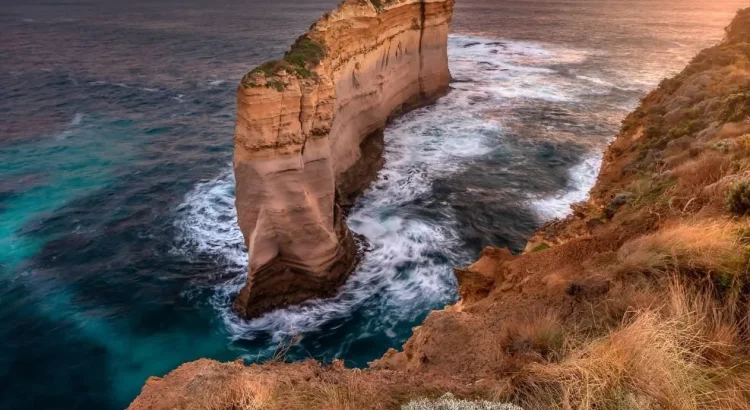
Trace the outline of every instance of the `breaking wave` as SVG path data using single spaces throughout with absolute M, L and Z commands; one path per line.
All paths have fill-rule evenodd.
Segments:
M 234 205 L 234 179 L 230 168 L 217 178 L 197 185 L 185 199 L 176 225 L 185 245 L 178 252 L 209 254 L 224 268 L 215 279 L 211 303 L 222 318 L 234 341 L 269 339 L 268 350 L 291 335 L 307 334 L 357 313 L 357 330 L 347 332 L 347 342 L 376 333 L 386 334 L 396 346 L 409 336 L 409 329 L 430 311 L 456 299 L 456 287 L 452 269 L 470 262 L 476 255 L 468 250 L 460 236 L 453 208 L 448 201 L 434 201 L 433 182 L 460 174 L 472 161 L 491 154 L 505 134 L 503 118 L 492 113 L 500 107 L 509 107 L 521 100 L 574 101 L 584 92 L 597 92 L 598 82 L 576 80 L 562 81 L 556 71 L 556 66 L 584 61 L 584 52 L 525 42 L 502 41 L 468 36 L 451 36 L 449 42 L 450 66 L 453 77 L 453 91 L 433 105 L 410 112 L 386 128 L 385 165 L 377 179 L 359 200 L 348 219 L 350 229 L 367 237 L 370 247 L 361 264 L 334 299 L 309 301 L 300 305 L 275 311 L 253 320 L 240 320 L 231 311 L 231 300 L 245 283 L 247 255 L 237 223 Z M 592 184 L 599 166 L 598 156 L 593 156 L 571 170 L 569 184 L 559 194 L 531 201 L 543 219 L 564 216 L 570 203 L 583 199 Z
M 596 181 L 602 161 L 601 156 L 597 153 L 587 158 L 581 163 L 570 169 L 569 174 L 569 182 L 568 186 L 555 195 L 533 201 L 534 208 L 543 219 L 548 220 L 565 217 L 571 212 L 570 205 L 577 202 L 585 201 L 588 197 L 589 191 Z

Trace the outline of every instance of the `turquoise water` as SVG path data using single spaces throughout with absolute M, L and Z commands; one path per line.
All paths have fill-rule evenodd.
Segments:
M 193 333 L 188 330 L 147 332 L 138 336 L 140 325 L 128 311 L 135 307 L 125 301 L 102 300 L 107 292 L 128 292 L 137 278 L 126 278 L 128 268 L 113 272 L 105 265 L 118 263 L 104 260 L 119 253 L 128 258 L 129 246 L 123 232 L 113 237 L 112 250 L 97 249 L 105 238 L 107 226 L 116 221 L 130 226 L 133 208 L 127 204 L 132 198 L 125 198 L 113 208 L 107 209 L 106 200 L 117 196 L 117 187 L 138 176 L 127 164 L 148 162 L 137 146 L 148 143 L 149 131 L 138 130 L 134 121 L 78 116 L 62 134 L 33 141 L 20 141 L 7 145 L 0 156 L 0 173 L 17 182 L 17 188 L 2 198 L 0 234 L 2 268 L 3 322 L 7 325 L 0 334 L 9 351 L 23 351 L 3 362 L 6 373 L 16 377 L 39 371 L 42 364 L 51 384 L 24 387 L 30 389 L 58 390 L 60 394 L 78 391 L 81 381 L 64 377 L 78 352 L 84 370 L 95 371 L 84 363 L 100 355 L 107 365 L 107 373 L 100 393 L 102 401 L 126 404 L 137 392 L 138 385 L 150 374 L 159 374 L 182 363 L 186 356 L 235 358 L 226 347 L 226 336 L 212 329 Z M 45 349 L 39 344 L 55 346 L 52 361 L 30 365 L 24 360 L 26 354 L 35 355 L 40 352 L 25 352 L 30 348 Z M 171 278 L 155 274 L 152 286 L 169 285 Z M 137 240 L 148 240 L 148 234 L 132 223 Z M 24 312 L 22 322 L 13 318 L 18 312 Z M 194 319 L 200 319 L 201 312 L 190 312 Z M 53 368 L 62 359 L 64 368 Z M 140 298 L 133 294 L 131 301 L 137 303 Z M 205 319 L 210 322 L 210 312 L 204 312 Z M 102 225 L 98 218 L 106 218 L 108 223 Z M 112 281 L 111 274 L 124 275 Z
M 35 254 L 48 242 L 56 238 L 55 232 L 39 237 L 24 234 L 22 229 L 39 215 L 51 213 L 73 200 L 113 184 L 116 177 L 113 173 L 114 168 L 122 166 L 134 158 L 133 122 L 118 120 L 89 125 L 92 119 L 81 125 L 84 116 L 79 116 L 69 130 L 60 135 L 43 137 L 41 141 L 22 141 L 5 146 L 0 157 L 0 173 L 9 180 L 24 181 L 12 199 L 2 210 L 3 219 L 0 228 L 0 258 L 3 262 L 3 268 L 14 272 L 19 264 Z
M 469 263 L 484 245 L 523 247 L 524 237 L 546 220 L 566 214 L 569 203 L 583 199 L 596 174 L 601 152 L 618 128 L 619 121 L 645 91 L 683 66 L 697 50 L 717 41 L 740 1 L 603 2 L 598 6 L 584 0 L 515 2 L 459 0 L 449 47 L 454 90 L 435 105 L 409 113 L 386 129 L 386 167 L 349 216 L 350 227 L 368 238 L 371 246 L 361 266 L 334 299 L 313 301 L 247 322 L 232 315 L 229 305 L 244 281 L 246 250 L 235 221 L 231 165 L 235 86 L 248 68 L 278 55 L 319 15 L 336 1 L 226 1 L 219 6 L 205 0 L 120 2 L 99 0 L 83 2 L 6 1 L 0 14 L 0 170 L 0 398 L 0 409 L 124 409 L 150 375 L 163 375 L 181 363 L 203 357 L 225 360 L 261 361 L 273 355 L 279 344 L 300 338 L 289 354 L 289 360 L 343 358 L 348 366 L 361 366 L 403 343 L 428 312 L 456 299 L 452 267 Z

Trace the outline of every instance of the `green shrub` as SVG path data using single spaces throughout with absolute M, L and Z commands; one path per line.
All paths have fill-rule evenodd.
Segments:
M 551 247 L 551 246 L 545 243 L 543 243 L 533 248 L 531 252 L 537 252 L 552 248 Z
M 733 146 L 732 141 L 730 140 L 726 140 L 726 139 L 717 142 L 711 145 L 711 149 L 722 152 L 728 152 Z
M 736 45 L 718 45 L 720 46 L 705 49 L 698 53 L 693 59 L 683 72 L 684 75 L 689 75 L 710 70 L 716 68 L 725 67 L 734 63 L 743 57 L 744 52 L 743 47 Z
M 301 78 L 310 78 L 313 74 L 308 68 L 318 65 L 325 56 L 326 52 L 322 44 L 312 39 L 305 35 L 297 39 L 290 51 L 285 54 L 284 61 L 291 65 L 294 72 Z
M 268 68 L 268 66 L 261 68 L 262 66 L 252 71 L 244 76 L 241 82 L 242 86 L 246 88 L 255 88 L 263 85 L 254 82 L 252 78 L 252 74 L 259 72 L 265 72 Z M 287 84 L 282 81 L 273 79 L 270 79 L 266 81 L 265 87 L 274 89 L 280 92 L 287 88 Z M 266 77 L 271 77 L 273 74 L 266 74 Z
M 658 125 L 653 125 L 653 124 L 648 126 L 646 130 L 644 135 L 646 139 L 650 140 L 659 138 L 663 133 L 660 126 Z
M 635 111 L 622 120 L 621 132 L 626 133 L 632 130 L 640 123 L 641 123 L 642 119 L 646 117 L 646 112 L 639 106 Z
M 282 70 L 294 75 L 299 78 L 313 78 L 317 79 L 317 76 L 311 69 L 319 64 L 326 54 L 325 47 L 320 43 L 308 37 L 307 35 L 300 36 L 292 47 L 285 55 L 283 60 L 268 61 L 255 68 L 247 75 L 243 79 L 241 84 L 245 87 L 254 87 L 259 86 L 250 79 L 252 75 L 260 73 L 267 78 L 275 76 Z M 283 82 L 271 80 L 267 82 L 266 87 L 275 89 L 280 91 L 286 88 L 287 84 Z
M 728 210 L 733 213 L 739 215 L 746 215 L 750 213 L 750 183 L 746 181 L 743 181 L 731 187 L 727 196 L 726 203 Z
M 667 135 L 667 139 L 670 140 L 676 139 L 685 136 L 691 136 L 705 128 L 705 124 L 699 119 L 692 119 L 679 126 L 677 126 L 671 129 Z
M 287 84 L 281 81 L 275 80 L 271 80 L 266 83 L 266 87 L 275 89 L 275 90 L 280 92 L 287 88 Z
M 677 185 L 678 181 L 676 178 L 660 179 L 649 176 L 643 176 L 629 186 L 629 191 L 633 194 L 628 198 L 628 202 L 634 210 L 641 209 L 647 206 L 663 207 L 668 204 L 668 199 L 667 192 Z
M 285 65 L 282 61 L 272 60 L 274 61 L 269 61 L 262 64 L 251 71 L 251 73 L 261 73 L 267 76 L 272 76 L 276 74 L 280 69 L 285 67 Z
M 731 95 L 724 100 L 724 107 L 721 115 L 721 119 L 726 122 L 737 122 L 745 120 L 750 114 L 750 92 L 740 92 Z
M 607 205 L 604 210 L 604 216 L 609 219 L 611 219 L 619 209 L 630 201 L 634 196 L 634 194 L 630 192 L 621 192 L 616 194 L 612 200 Z
M 734 284 L 735 280 L 735 276 L 730 273 L 725 272 L 721 272 L 714 277 L 714 285 L 720 294 L 724 294 L 731 290 Z
M 674 78 L 666 78 L 661 81 L 658 88 L 662 89 L 669 94 L 672 94 L 680 88 L 682 84 L 678 76 Z
M 726 39 L 730 42 L 736 43 L 743 42 L 745 43 L 750 42 L 750 8 L 746 8 L 738 11 L 737 15 L 732 22 L 726 29 Z

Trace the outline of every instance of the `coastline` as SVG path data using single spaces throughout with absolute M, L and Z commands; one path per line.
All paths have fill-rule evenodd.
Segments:
M 308 299 L 333 295 L 356 267 L 359 260 L 357 247 L 344 221 L 344 210 L 374 179 L 383 164 L 382 129 L 396 116 L 437 99 L 446 92 L 450 78 L 447 62 L 447 33 L 452 16 L 453 0 L 404 0 L 375 3 L 367 1 L 347 0 L 315 23 L 307 33 L 298 39 L 282 60 L 267 62 L 247 73 L 238 89 L 238 111 L 235 138 L 234 170 L 237 183 L 237 210 L 239 224 L 250 252 L 248 282 L 234 302 L 234 310 L 242 317 L 253 318 L 271 310 L 297 304 Z
M 163 379 L 152 379 L 131 408 L 153 401 L 161 391 L 182 391 L 196 373 L 211 374 L 210 381 L 231 373 L 232 383 L 241 383 L 245 392 L 266 405 L 293 408 L 355 405 L 359 408 L 392 408 L 410 399 L 447 391 L 461 396 L 508 400 L 528 408 L 556 408 L 594 402 L 601 406 L 621 399 L 650 408 L 664 403 L 669 408 L 733 408 L 747 400 L 741 393 L 747 379 L 743 370 L 715 380 L 703 377 L 748 363 L 743 347 L 747 278 L 746 231 L 748 209 L 741 200 L 746 182 L 748 116 L 750 108 L 743 85 L 750 77 L 747 49 L 750 39 L 745 29 L 750 9 L 740 12 L 723 43 L 700 53 L 682 73 L 661 83 L 624 122 L 620 133 L 608 150 L 589 201 L 575 205 L 573 215 L 538 231 L 539 245 L 518 256 L 505 249 L 487 248 L 476 263 L 457 272 L 461 302 L 431 313 L 400 351 L 391 350 L 364 371 L 345 369 L 340 361 L 328 367 L 311 361 L 291 364 L 271 363 L 262 365 L 222 364 L 205 360 L 184 365 Z M 721 342 L 726 360 L 713 360 L 717 328 L 732 333 Z M 592 393 L 586 383 L 593 374 L 608 378 L 607 384 Z M 708 384 L 672 384 L 678 371 Z M 201 383 L 199 396 L 216 392 L 217 384 Z M 697 92 L 692 85 L 702 77 L 714 81 Z M 697 356 L 669 348 L 699 349 Z M 300 387 L 310 395 L 286 397 Z M 266 388 L 282 396 L 262 396 Z M 727 403 L 727 407 L 704 407 L 713 403 Z M 336 392 L 334 397 L 320 391 Z

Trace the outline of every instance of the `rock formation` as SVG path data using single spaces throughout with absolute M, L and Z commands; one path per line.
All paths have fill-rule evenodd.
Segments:
M 217 408 L 310 409 L 396 409 L 415 398 L 451 392 L 458 396 L 514 402 L 526 409 L 747 409 L 750 402 L 750 328 L 750 104 L 750 11 L 748 7 L 733 21 L 722 44 L 700 52 L 680 74 L 659 84 L 623 122 L 622 130 L 604 155 L 604 164 L 589 200 L 576 206 L 574 214 L 539 230 L 528 251 L 516 256 L 505 249 L 486 248 L 477 263 L 456 271 L 461 299 L 457 304 L 431 313 L 399 352 L 391 350 L 367 369 L 346 369 L 339 360 L 328 367 L 316 362 L 245 364 L 201 360 L 183 365 L 163 378 L 151 378 L 129 409 Z
M 357 249 L 354 239 L 345 224 L 342 209 L 372 181 L 382 164 L 382 129 L 393 115 L 433 100 L 446 92 L 450 78 L 447 61 L 447 36 L 453 8 L 453 0 L 347 0 L 316 22 L 304 36 L 300 37 L 282 61 L 267 62 L 246 75 L 238 89 L 234 163 L 238 220 L 250 252 L 248 282 L 234 303 L 235 312 L 245 317 L 253 317 L 272 309 L 331 294 L 348 276 L 357 264 Z

